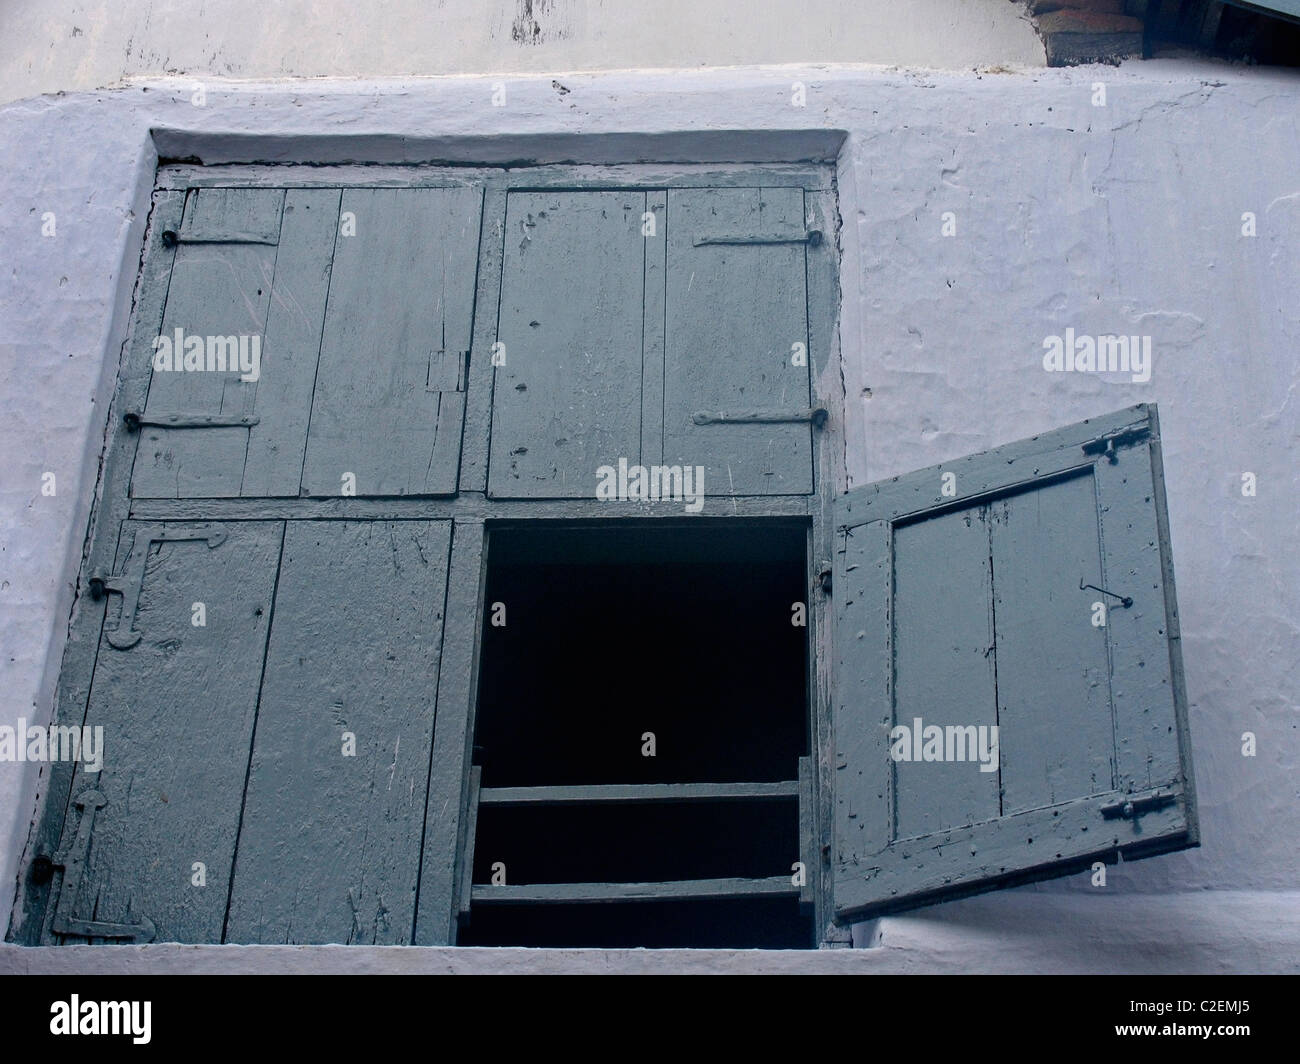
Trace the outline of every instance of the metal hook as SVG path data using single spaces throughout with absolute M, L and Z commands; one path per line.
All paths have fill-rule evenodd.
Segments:
M 1081 576 L 1079 586 L 1080 590 L 1091 589 L 1120 600 L 1122 607 L 1126 609 L 1131 607 L 1133 603 L 1132 597 L 1122 596 L 1092 584 L 1085 584 Z

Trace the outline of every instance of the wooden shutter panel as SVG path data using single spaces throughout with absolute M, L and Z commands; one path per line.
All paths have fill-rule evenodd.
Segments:
M 451 526 L 449 521 L 338 521 L 288 523 L 250 771 L 226 939 L 231 942 L 404 944 L 411 942 L 429 773 Z M 343 756 L 344 732 L 355 737 L 355 756 Z
M 133 412 L 140 433 L 131 491 L 136 498 L 187 498 L 297 496 L 338 214 L 338 190 L 201 188 L 190 192 L 177 236 L 161 341 L 174 348 L 178 337 L 199 339 L 206 368 L 208 346 L 225 358 L 231 338 L 243 343 L 257 373 L 241 373 L 226 360 L 227 369 L 153 370 L 144 411 Z M 171 350 L 172 360 L 184 360 L 182 350 Z M 260 355 L 252 362 L 252 344 Z
M 336 496 L 343 493 L 345 474 L 353 474 L 356 495 L 446 495 L 456 491 L 465 403 L 464 383 L 471 338 L 482 194 L 479 188 L 419 188 L 411 189 L 347 189 L 342 194 L 341 212 L 355 220 L 355 235 L 337 237 L 301 485 L 305 495 Z
M 663 462 L 704 466 L 706 495 L 804 494 L 813 491 L 805 256 L 809 240 L 802 188 L 699 188 L 668 191 L 665 367 L 663 390 Z M 803 345 L 803 365 L 797 364 L 794 344 Z
M 108 600 L 85 725 L 103 728 L 103 764 L 100 772 L 87 772 L 85 760 L 77 765 L 57 862 L 65 868 L 57 899 L 46 915 L 46 942 L 123 941 L 128 934 L 95 934 L 97 924 L 140 925 L 136 941 L 218 942 L 222 929 L 282 532 L 279 522 L 151 523 L 128 521 L 122 525 L 115 576 L 107 575 Z M 204 865 L 205 886 L 191 886 L 195 861 Z M 193 625 L 195 602 L 203 603 L 204 626 Z
M 103 768 L 94 774 L 78 763 L 65 817 L 58 855 L 65 876 L 46 915 L 45 941 L 314 942 L 406 943 L 411 940 L 428 785 L 450 540 L 449 521 L 131 522 L 124 523 L 116 572 L 99 577 L 110 594 L 85 724 L 104 728 Z M 355 736 L 355 756 L 344 756 L 343 732 Z M 459 784 L 435 808 L 459 801 Z M 204 625 L 194 626 L 195 603 L 202 603 Z M 203 884 L 191 881 L 201 863 Z
M 511 192 L 507 199 L 505 242 L 497 339 L 505 359 L 495 372 L 488 494 L 498 498 L 594 498 L 599 468 L 625 458 L 634 466 L 641 458 L 643 303 L 645 299 L 647 240 L 642 234 L 642 217 L 647 208 L 646 193 L 621 191 L 560 192 Z
M 1135 858 L 1199 843 L 1156 408 L 1139 406 L 977 455 L 852 491 L 837 506 L 838 551 L 834 576 L 834 892 L 837 917 L 889 912 L 1021 880 L 1064 874 L 1120 851 Z M 948 759 L 967 752 L 967 732 L 954 733 L 950 753 L 947 728 L 998 726 L 997 772 L 981 772 L 979 763 Z M 942 760 L 930 758 L 923 743 L 930 724 L 943 729 Z M 919 721 L 920 749 L 894 728 Z M 1094 625 L 1095 602 L 1105 603 L 1104 626 Z

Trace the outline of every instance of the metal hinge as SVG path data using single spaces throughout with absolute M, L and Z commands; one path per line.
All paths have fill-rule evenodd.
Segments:
M 77 919 L 74 915 L 97 811 L 107 805 L 107 799 L 97 790 L 89 789 L 74 799 L 74 805 L 82 811 L 77 833 L 70 846 L 58 852 L 51 861 L 52 866 L 63 868 L 63 877 L 50 929 L 52 933 L 60 935 L 143 943 L 152 941 L 156 934 L 155 925 L 146 917 L 140 917 L 138 923 L 127 923 Z
M 123 415 L 124 424 L 129 432 L 134 432 L 145 426 L 172 428 L 199 428 L 250 427 L 259 423 L 261 418 L 254 415 L 238 416 L 224 415 L 182 414 L 148 415 L 142 412 L 129 411 Z
M 111 575 L 97 572 L 91 574 L 88 583 L 91 599 L 99 601 L 109 593 L 121 594 L 123 601 L 117 627 L 105 632 L 107 643 L 116 649 L 129 649 L 140 641 L 142 633 L 134 628 L 134 621 L 149 550 L 153 543 L 167 542 L 204 541 L 211 550 L 222 544 L 227 537 L 227 531 L 210 526 L 195 529 L 178 530 L 161 527 L 138 529 L 128 552 L 123 572 Z
M 824 407 L 790 411 L 765 411 L 709 412 L 702 411 L 692 414 L 692 422 L 697 425 L 720 424 L 757 424 L 800 423 L 807 422 L 818 428 L 824 427 L 829 417 L 829 413 Z
M 1165 792 L 1157 792 L 1152 794 L 1131 797 L 1103 805 L 1100 810 L 1104 819 L 1135 819 L 1147 813 L 1177 802 L 1177 794 Z
M 822 243 L 823 235 L 822 230 L 810 229 L 804 233 L 788 235 L 764 234 L 703 234 L 695 236 L 693 240 L 693 246 L 722 245 L 763 245 L 804 244 L 815 247 Z
M 1105 435 L 1083 444 L 1082 449 L 1085 454 L 1105 456 L 1111 464 L 1116 464 L 1118 460 L 1116 449 L 1121 446 L 1125 446 L 1147 438 L 1150 431 L 1149 426 L 1143 426 Z

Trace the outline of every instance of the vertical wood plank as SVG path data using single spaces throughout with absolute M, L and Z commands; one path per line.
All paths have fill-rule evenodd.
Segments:
M 174 345 L 175 330 L 181 329 L 185 338 L 197 337 L 205 350 L 208 337 L 236 338 L 242 336 L 264 338 L 277 254 L 275 245 L 247 243 L 182 243 L 176 249 L 161 335 Z M 249 436 L 248 427 L 170 428 L 145 425 L 140 432 L 131 493 L 138 498 L 192 498 L 239 497 Z M 241 372 L 227 363 L 227 370 L 153 371 L 145 415 L 253 415 L 257 383 L 241 380 Z M 278 232 L 283 189 L 198 189 L 190 195 L 185 212 L 203 212 L 203 234 L 209 238 L 249 231 Z
M 489 493 L 496 498 L 590 498 L 595 496 L 598 468 L 625 458 L 634 465 L 640 458 L 643 302 L 646 252 L 640 230 L 647 197 L 643 192 L 604 191 L 596 192 L 524 192 L 509 194 L 498 340 L 505 344 L 506 364 L 495 371 Z
M 892 618 L 892 529 L 887 522 L 879 521 L 855 527 L 842 534 L 833 583 L 835 610 L 834 636 L 834 775 L 836 880 L 859 877 L 858 868 L 887 847 L 893 836 L 893 778 L 888 759 L 888 733 L 893 721 Z
M 484 194 L 473 334 L 468 380 L 459 487 L 462 492 L 486 492 L 495 370 L 492 363 L 493 346 L 496 341 L 501 287 L 507 193 L 502 189 L 488 189 Z
M 481 628 L 480 610 L 486 579 L 484 526 L 481 520 L 458 520 L 454 523 L 442 654 L 438 688 L 438 704 L 430 769 L 414 940 L 416 945 L 442 945 L 455 943 L 456 915 L 459 909 L 458 892 L 466 842 L 463 828 L 468 798 Z
M 803 189 L 735 189 L 675 189 L 669 190 L 664 401 L 664 462 L 704 466 L 707 496 L 811 493 L 812 485 L 811 426 L 804 423 L 695 425 L 691 418 L 696 412 L 723 413 L 745 410 L 796 411 L 810 407 L 809 366 L 794 364 L 792 344 L 808 345 L 805 251 L 802 243 L 694 245 L 697 237 L 715 235 L 801 237 L 805 230 Z
M 400 521 L 289 522 L 286 534 L 225 939 L 231 942 L 407 944 L 411 937 L 434 712 L 450 537 L 450 522 Z M 355 756 L 345 755 L 345 733 L 354 737 Z
M 108 800 L 96 817 L 83 882 L 62 884 L 61 890 L 79 890 L 78 918 L 131 923 L 145 915 L 156 925 L 158 941 L 220 942 L 282 532 L 279 522 L 232 522 L 221 526 L 227 539 L 215 548 L 202 541 L 150 543 L 150 532 L 160 527 L 176 532 L 201 527 L 181 522 L 162 526 L 129 522 L 124 530 L 118 568 L 127 569 L 127 558 L 147 558 L 134 625 L 143 638 L 125 651 L 101 643 L 85 725 L 104 728 L 103 768 L 97 775 L 78 765 L 72 797 L 93 786 Z M 63 829 L 65 846 L 76 837 L 80 817 L 69 815 Z M 193 626 L 193 603 L 204 603 L 206 625 Z M 205 885 L 193 885 L 196 861 L 203 865 Z M 117 603 L 110 608 L 108 627 L 117 627 Z
M 664 190 L 646 193 L 646 212 L 654 218 L 654 233 L 644 237 L 645 261 L 642 354 L 642 370 L 641 463 L 647 466 L 661 464 L 663 452 L 663 406 L 665 363 L 664 358 L 667 237 L 667 194 Z
M 298 496 L 335 242 L 338 230 L 340 193 L 338 189 L 291 189 L 286 192 L 265 340 L 262 351 L 261 381 L 251 386 L 255 391 L 255 411 L 261 420 L 250 428 L 241 492 L 243 497 Z
M 991 506 L 1004 815 L 1106 792 L 1112 788 L 1114 744 L 1106 628 L 1092 626 L 1092 602 L 1105 601 L 1111 622 L 1120 611 L 1103 594 L 1079 589 L 1079 581 L 1103 586 L 1094 484 L 1091 476 L 1077 476 L 995 501 Z
M 1095 466 L 1096 492 L 1100 509 L 1104 565 L 1102 586 L 1134 599 L 1131 609 L 1110 608 L 1107 630 L 1110 643 L 1119 786 L 1123 790 L 1145 790 L 1181 781 L 1183 774 L 1178 739 L 1167 603 L 1162 581 L 1164 570 L 1161 535 L 1152 501 L 1156 498 L 1150 454 L 1146 445 L 1121 451 L 1115 464 L 1099 460 Z
M 341 495 L 346 472 L 354 475 L 356 495 L 434 495 L 455 493 L 458 469 L 448 461 L 459 448 L 465 394 L 429 391 L 430 372 L 443 352 L 464 352 L 470 344 L 482 192 L 479 188 L 346 189 L 340 211 L 355 218 L 355 235 L 337 240 L 309 430 L 302 488 L 307 495 Z
M 987 508 L 977 507 L 945 513 L 894 529 L 894 708 L 891 726 L 907 725 L 913 743 L 909 756 L 924 748 L 915 735 L 915 719 L 922 720 L 922 742 L 927 726 L 987 728 L 998 724 Z M 896 838 L 917 836 L 999 816 L 998 772 L 983 772 L 979 763 L 914 760 L 891 762 L 896 794 Z

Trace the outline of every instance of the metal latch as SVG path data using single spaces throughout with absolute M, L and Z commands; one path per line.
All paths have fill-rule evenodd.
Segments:
M 97 811 L 107 805 L 107 799 L 97 790 L 89 789 L 74 799 L 74 805 L 82 811 L 75 839 L 68 848 L 58 851 L 51 862 L 53 866 L 63 868 L 63 878 L 50 930 L 57 935 L 108 939 L 142 943 L 152 941 L 156 934 L 155 925 L 146 917 L 141 916 L 138 923 L 127 923 L 77 919 L 74 915 Z
M 824 407 L 790 411 L 762 411 L 758 410 L 714 413 L 701 411 L 692 414 L 692 422 L 697 425 L 720 424 L 765 424 L 810 422 L 814 427 L 821 428 L 826 424 L 830 414 Z
M 1151 794 L 1132 797 L 1101 806 L 1101 812 L 1104 819 L 1135 819 L 1151 811 L 1176 803 L 1177 795 L 1166 792 L 1156 792 Z
M 1083 444 L 1082 449 L 1085 454 L 1105 456 L 1110 464 L 1116 464 L 1118 460 L 1116 448 L 1134 443 L 1149 436 L 1149 426 L 1142 426 L 1102 436 L 1096 439 Z
M 164 229 L 161 234 L 161 240 L 164 247 L 171 248 L 181 244 L 247 244 L 273 246 L 278 245 L 278 236 L 274 239 L 263 233 L 241 232 L 234 232 L 217 237 L 184 235 L 170 229 Z
M 259 423 L 260 419 L 257 415 L 236 416 L 228 415 L 179 414 L 149 415 L 136 411 L 128 411 L 123 418 L 125 426 L 129 432 L 135 432 L 145 426 L 169 428 L 197 428 L 250 427 Z
M 129 649 L 140 641 L 142 633 L 134 628 L 134 621 L 149 550 L 153 543 L 167 542 L 204 541 L 211 550 L 222 544 L 227 537 L 227 531 L 210 526 L 181 530 L 162 527 L 146 528 L 137 531 L 127 557 L 125 571 L 111 576 L 100 572 L 92 573 L 88 582 L 91 599 L 100 601 L 109 593 L 121 594 L 123 601 L 117 628 L 104 632 L 107 643 L 116 649 Z
M 695 236 L 693 240 L 693 246 L 724 245 L 765 245 L 804 244 L 815 247 L 820 245 L 823 240 L 822 230 L 810 229 L 804 233 L 788 235 L 766 234 L 703 234 Z

